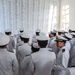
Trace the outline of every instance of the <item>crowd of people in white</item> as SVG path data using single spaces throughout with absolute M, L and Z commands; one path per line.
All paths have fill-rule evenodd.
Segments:
M 35 35 L 33 35 L 32 40 L 32 41 L 33 42 L 29 43 L 30 38 L 29 33 L 28 35 L 26 31 L 25 33 L 23 29 L 22 29 L 18 32 L 21 32 L 15 36 L 12 36 L 11 37 L 12 31 L 8 29 L 8 30 L 5 31 L 5 34 L 1 33 L 0 34 L 0 75 L 75 75 L 75 71 L 74 73 L 75 67 L 75 31 L 73 30 L 69 30 L 68 32 L 60 30 L 61 31 L 55 31 L 57 30 L 50 31 L 49 36 L 46 36 L 46 34 L 42 32 L 40 31 L 42 30 L 38 29 L 35 31 Z M 15 37 L 16 40 L 14 40 L 14 37 Z

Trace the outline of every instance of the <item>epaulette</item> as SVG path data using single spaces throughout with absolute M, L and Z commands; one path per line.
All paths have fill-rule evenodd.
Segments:
M 65 52 L 65 49 L 62 49 L 62 52 Z

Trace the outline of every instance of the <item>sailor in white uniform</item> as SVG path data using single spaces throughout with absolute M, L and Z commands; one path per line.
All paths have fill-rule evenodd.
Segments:
M 33 35 L 32 40 L 32 44 L 37 42 L 36 36 L 39 36 L 39 33 L 42 31 L 40 29 L 36 29 L 35 33 L 37 34 L 35 35 Z
M 69 33 L 65 33 L 65 38 L 69 40 L 66 41 L 66 46 L 65 44 L 66 47 L 69 51 L 70 52 L 72 45 L 71 41 L 72 37 L 73 36 Z
M 68 74 L 67 72 L 66 74 L 68 65 L 69 59 L 69 51 L 65 46 L 67 39 L 63 37 L 59 36 L 58 35 L 56 40 L 57 44 L 57 47 L 61 48 L 60 49 L 60 50 L 57 55 L 56 62 L 55 66 L 54 67 L 53 75 L 64 75 Z
M 25 71 L 25 74 L 22 75 L 51 75 L 51 72 L 54 65 L 56 59 L 56 57 L 54 52 L 51 52 L 48 50 L 48 48 L 45 47 L 47 46 L 48 38 L 46 36 L 38 36 L 37 39 L 38 40 L 38 45 L 39 45 L 40 49 L 38 52 L 36 52 L 30 55 L 30 57 L 25 57 L 24 60 L 22 61 L 22 63 L 21 63 L 21 67 Z M 30 60 L 29 60 L 31 58 L 31 60 L 32 62 L 29 62 Z M 28 67 L 30 67 L 29 70 Z M 28 66 L 27 64 L 29 64 Z M 33 71 L 31 72 L 31 71 Z M 31 66 L 31 67 L 30 67 Z
M 21 41 L 20 36 L 23 34 L 24 30 L 25 29 L 20 29 L 19 31 L 20 33 L 16 35 L 16 43 L 19 43 Z
M 75 75 L 75 67 L 71 67 L 73 68 L 68 68 L 70 72 L 71 75 Z
M 37 42 L 37 41 L 36 37 L 40 35 L 41 30 L 40 29 L 36 29 L 35 33 L 37 34 L 35 35 L 33 35 L 32 39 L 32 43 L 31 48 L 32 46 L 32 51 L 35 52 L 39 50 L 39 48 L 36 48 Z
M 70 34 L 73 36 L 73 37 L 71 41 L 73 46 L 75 46 L 75 33 L 74 32 Z
M 18 75 L 18 62 L 16 58 L 15 54 L 7 51 L 7 46 L 10 40 L 10 39 L 7 35 L 3 34 L 0 34 L 0 75 Z
M 58 51 L 56 50 L 58 50 L 56 44 L 55 40 L 56 38 L 56 32 L 51 31 L 49 35 L 50 39 L 49 38 L 48 46 L 46 47 L 51 48 L 53 49 L 51 50 L 57 54 Z
M 10 52 L 14 52 L 15 46 L 15 42 L 13 37 L 11 36 L 12 32 L 9 28 L 8 30 L 4 31 L 6 32 L 4 33 L 10 37 L 10 40 L 8 46 L 8 51 Z
M 30 38 L 28 34 L 27 33 L 23 33 L 23 35 L 21 35 L 21 38 L 24 43 L 23 45 L 22 43 L 22 45 L 18 47 L 18 57 L 19 65 L 20 65 L 25 56 L 27 56 L 31 54 L 32 50 L 31 51 L 31 46 L 29 46 L 28 41 L 29 43 L 29 38 Z M 20 71 L 22 71 L 20 67 L 19 66 L 20 69 Z M 20 75 L 22 75 L 21 72 Z

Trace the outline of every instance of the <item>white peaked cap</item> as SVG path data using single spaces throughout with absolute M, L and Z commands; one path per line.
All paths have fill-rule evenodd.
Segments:
M 6 32 L 12 32 L 11 29 L 7 29 L 7 30 L 4 31 Z
M 37 38 L 36 36 L 37 40 L 41 41 L 45 41 L 49 39 L 47 36 L 37 36 Z
M 36 29 L 36 32 L 41 32 L 41 30 L 40 29 Z
M 45 36 L 45 33 L 41 32 L 38 34 L 41 36 Z
M 25 32 L 20 36 L 23 38 L 30 38 L 28 34 Z
M 0 46 L 3 46 L 9 43 L 10 39 L 9 36 L 8 36 L 4 34 L 0 34 Z
M 72 37 L 73 36 L 69 33 L 65 33 L 65 36 L 71 39 Z
M 70 34 L 75 36 L 75 33 L 73 32 Z
M 55 41 L 67 41 L 67 39 L 65 37 L 61 36 L 57 36 Z
M 60 32 L 64 32 L 64 30 L 59 30 L 61 31 L 57 31 Z
M 39 48 L 38 43 L 33 43 L 33 47 L 35 48 Z

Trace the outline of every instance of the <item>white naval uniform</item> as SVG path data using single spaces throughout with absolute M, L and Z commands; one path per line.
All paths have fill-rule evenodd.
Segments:
M 20 42 L 16 44 L 16 56 L 18 60 L 18 47 L 24 44 L 23 40 L 22 42 L 21 40 Z
M 57 54 L 58 51 L 56 50 L 58 50 L 56 44 L 55 39 L 57 38 L 53 37 L 51 38 L 50 38 L 48 42 L 48 46 L 46 47 L 51 48 L 52 48 L 53 52 L 55 52 Z
M 32 54 L 32 59 L 34 66 L 34 75 L 51 75 L 51 72 L 55 62 L 56 57 L 54 52 L 52 52 L 48 51 L 48 48 L 42 48 L 37 52 Z
M 31 50 L 31 46 L 28 45 L 28 43 L 24 43 L 24 44 L 18 47 L 18 59 L 20 72 L 20 75 L 22 75 L 22 73 L 21 66 L 20 66 L 22 61 L 26 55 L 27 56 L 30 55 L 32 51 Z
M 68 68 L 70 72 L 70 75 L 75 75 L 75 67 L 71 67 L 73 68 Z
M 70 54 L 70 66 L 74 66 L 75 68 L 75 46 L 73 46 L 73 47 Z
M 71 42 L 74 47 L 75 45 L 75 38 L 72 38 Z
M 31 62 L 28 62 L 30 60 L 26 58 L 24 58 L 24 60 L 22 61 L 21 65 L 22 69 L 24 69 L 25 74 L 22 75 L 51 75 L 52 68 L 54 67 L 54 64 L 56 59 L 56 57 L 54 52 L 50 52 L 50 51 L 48 51 L 48 48 L 41 48 L 38 52 L 31 54 L 30 59 L 32 59 Z M 25 69 L 23 67 L 28 68 L 28 64 L 29 64 L 29 66 L 31 66 L 30 69 L 27 71 L 27 69 Z M 26 65 L 24 66 L 24 65 Z M 31 71 L 33 71 L 31 72 Z M 27 72 L 29 72 L 27 73 Z M 29 57 L 28 57 L 29 58 Z M 26 63 L 25 62 L 26 62 Z M 28 63 L 27 62 L 28 62 Z M 33 73 L 32 72 L 33 72 Z M 29 74 L 28 74 L 29 73 Z M 31 73 L 31 74 L 30 74 Z
M 15 44 L 14 38 L 12 36 L 8 36 L 10 37 L 10 42 L 9 40 L 8 47 L 7 48 L 9 52 L 14 52 Z
M 70 41 L 66 41 L 66 45 L 65 45 L 67 49 L 68 51 L 69 49 L 69 53 L 71 49 L 71 45 Z
M 16 42 L 19 43 L 21 41 L 20 36 L 24 33 L 19 33 L 21 34 L 17 34 L 16 37 Z
M 36 35 L 33 35 L 32 40 L 32 44 L 35 43 L 37 43 Z
M 18 75 L 18 63 L 15 55 L 13 54 L 15 53 L 8 52 L 7 49 L 0 49 L 0 75 Z
M 66 73 L 68 65 L 69 59 L 69 52 L 66 47 L 62 47 L 64 48 L 61 48 L 57 55 L 56 64 L 54 68 L 54 74 L 52 75 L 67 75 L 64 73 Z

